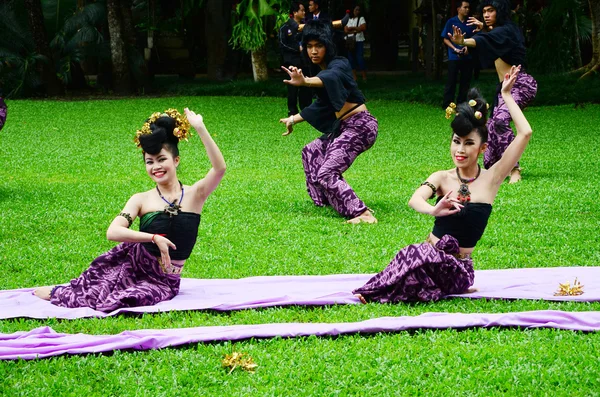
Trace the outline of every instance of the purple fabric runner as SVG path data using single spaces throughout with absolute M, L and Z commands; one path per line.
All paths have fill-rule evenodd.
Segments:
M 0 334 L 0 360 L 43 358 L 64 354 L 79 354 L 104 352 L 124 349 L 147 350 L 200 342 L 235 341 L 251 338 L 270 338 L 278 336 L 287 338 L 312 335 L 329 336 L 357 333 L 396 332 L 404 330 L 428 328 L 433 329 L 480 327 L 498 327 L 553 328 L 565 330 L 600 331 L 600 312 L 568 312 L 544 310 L 538 311 L 492 314 L 472 313 L 468 314 L 456 313 L 427 313 L 418 316 L 386 317 L 351 323 L 286 323 L 251 325 L 213 326 L 175 329 L 126 331 L 116 335 L 58 334 L 49 327 L 41 327 L 28 332 L 23 331 L 10 334 Z
M 179 295 L 168 301 L 160 302 L 158 305 L 119 309 L 109 313 L 105 313 L 88 308 L 67 308 L 55 306 L 32 295 L 33 288 L 0 291 L 0 319 L 25 317 L 42 319 L 47 318 L 72 319 L 90 317 L 103 317 L 115 315 L 122 312 L 163 312 L 177 310 L 198 310 L 209 309 L 223 311 L 275 306 L 300 305 L 311 305 L 358 304 L 358 300 L 350 291 L 363 286 L 373 274 L 353 275 L 342 274 L 322 276 L 275 276 L 253 277 L 241 279 L 182 279 Z M 474 287 L 479 291 L 455 296 L 465 298 L 534 299 L 561 301 L 600 301 L 600 267 L 559 267 L 557 268 L 537 268 L 475 271 L 475 280 Z M 553 296 L 554 292 L 558 289 L 560 283 L 573 282 L 576 277 L 584 286 L 584 294 L 579 296 Z

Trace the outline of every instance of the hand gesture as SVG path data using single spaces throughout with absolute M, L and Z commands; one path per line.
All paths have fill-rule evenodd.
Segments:
M 448 33 L 448 36 L 451 41 L 455 44 L 460 45 L 464 45 L 464 33 L 462 33 L 461 29 L 456 26 L 453 26 L 453 34 Z
M 286 136 L 291 134 L 293 131 L 293 124 L 292 120 L 293 116 L 291 116 L 289 117 L 280 119 L 279 123 L 285 123 L 285 124 L 287 131 L 283 133 L 282 132 L 282 136 Z
M 197 130 L 202 129 L 200 128 L 205 128 L 202 115 L 196 113 L 192 111 L 185 107 L 184 111 L 187 118 L 190 123 L 191 127 L 192 126 Z
M 473 31 L 474 33 L 482 30 L 484 25 L 483 22 L 480 21 L 474 17 L 469 17 L 467 21 L 467 26 L 475 26 L 475 28 Z
M 167 267 L 171 267 L 171 261 L 169 253 L 169 248 L 176 250 L 175 244 L 165 237 L 160 235 L 156 234 L 153 239 L 154 242 L 160 250 L 162 263 Z
M 459 212 L 464 206 L 456 199 L 449 197 L 452 191 L 447 192 L 443 198 L 439 200 L 439 201 L 435 206 L 431 214 L 436 217 L 448 216 Z
M 301 86 L 305 84 L 305 77 L 304 77 L 301 69 L 294 66 L 290 66 L 289 68 L 282 66 L 282 69 L 289 75 L 290 79 L 291 80 L 283 80 L 284 83 L 289 84 L 295 86 Z
M 517 66 L 513 65 L 510 70 L 504 77 L 504 79 L 502 83 L 501 93 L 504 94 L 511 94 L 512 87 L 513 87 L 516 81 L 518 75 L 521 69 L 521 65 Z

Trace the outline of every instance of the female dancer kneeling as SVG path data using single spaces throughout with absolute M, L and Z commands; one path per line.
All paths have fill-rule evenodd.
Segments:
M 416 211 L 436 217 L 433 230 L 425 243 L 411 245 L 403 248 L 383 271 L 373 277 L 362 287 L 353 292 L 363 301 L 393 302 L 406 301 L 435 301 L 449 294 L 466 293 L 474 280 L 473 264 L 470 256 L 484 231 L 492 209 L 492 204 L 502 182 L 522 155 L 531 137 L 531 127 L 511 95 L 511 91 L 521 68 L 513 66 L 504 78 L 501 93 L 514 121 L 518 134 L 499 161 L 487 170 L 481 170 L 477 159 L 487 149 L 486 104 L 475 88 L 469 92 L 469 101 L 458 105 L 455 118 L 452 123 L 453 134 L 450 150 L 456 168 L 433 173 L 414 193 L 408 204 Z M 438 198 L 435 206 L 428 204 L 426 200 L 437 194 Z
M 344 217 L 350 218 L 349 223 L 376 223 L 377 221 L 370 210 L 359 198 L 342 176 L 358 156 L 373 145 L 377 137 L 378 125 L 377 121 L 367 110 L 364 97 L 353 78 L 351 66 L 346 58 L 336 56 L 330 24 L 319 20 L 312 20 L 306 24 L 303 31 L 302 46 L 304 56 L 308 57 L 314 65 L 318 65 L 321 70 L 315 77 L 305 77 L 300 69 L 295 67 L 283 68 L 291 78 L 283 81 L 288 84 L 315 88 L 317 100 L 297 114 L 280 120 L 287 128 L 286 136 L 291 133 L 294 125 L 305 120 L 324 135 L 305 146 L 302 151 L 302 158 L 309 195 L 317 206 L 324 206 L 329 204 Z
M 35 295 L 56 305 L 67 307 L 90 307 L 100 311 L 109 312 L 122 307 L 153 305 L 172 298 L 179 293 L 180 276 L 185 260 L 189 257 L 196 241 L 201 212 L 206 199 L 218 187 L 226 168 L 222 154 L 205 127 L 202 116 L 185 108 L 187 120 L 174 109 L 167 110 L 166 114 L 154 113 L 138 133 L 136 139 L 143 150 L 143 156 L 147 173 L 156 184 L 155 188 L 132 196 L 122 211 L 112 222 L 107 231 L 107 239 L 122 243 L 94 260 L 84 273 L 65 286 L 43 287 L 36 290 Z M 177 179 L 177 167 L 180 162 L 178 140 L 188 138 L 190 124 L 196 129 L 205 148 L 212 167 L 203 179 L 190 186 L 184 185 Z M 134 219 L 140 216 L 140 231 L 129 230 Z

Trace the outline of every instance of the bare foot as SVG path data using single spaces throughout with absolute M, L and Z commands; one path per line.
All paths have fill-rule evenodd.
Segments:
M 367 302 L 364 297 L 360 294 L 355 294 L 355 296 L 359 299 L 361 303 L 366 304 L 367 304 Z
M 478 292 L 478 288 L 471 287 L 465 292 L 467 293 L 471 293 Z
M 349 220 L 345 223 L 352 224 L 358 224 L 362 222 L 369 223 L 367 224 L 372 224 L 377 223 L 377 219 L 376 219 L 371 211 L 367 209 L 360 215 L 359 216 Z
M 521 181 L 522 177 L 521 176 L 521 172 L 519 168 L 513 168 L 513 169 L 510 174 L 510 177 L 509 184 L 513 184 L 518 182 Z
M 50 297 L 51 292 L 54 287 L 50 286 L 44 286 L 46 287 L 41 287 L 34 290 L 34 295 L 44 300 L 48 300 L 49 302 L 51 295 Z

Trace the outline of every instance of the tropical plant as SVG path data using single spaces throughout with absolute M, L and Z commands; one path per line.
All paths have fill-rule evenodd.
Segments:
M 0 30 L 3 34 L 0 34 L 0 86 L 2 86 L 4 93 L 7 97 L 16 97 L 29 94 L 39 87 L 42 83 L 38 70 L 38 66 L 43 62 L 47 61 L 45 57 L 36 52 L 34 43 L 25 21 L 21 20 L 9 3 L 0 3 Z
M 549 73 L 565 72 L 581 66 L 581 59 L 580 44 L 590 41 L 592 30 L 592 22 L 585 14 L 586 0 L 553 0 L 548 7 L 544 8 L 538 16 L 539 20 L 538 32 L 534 38 L 528 56 L 529 66 L 533 69 Z
M 57 32 L 55 38 L 49 43 L 55 54 L 55 59 L 57 59 L 57 73 L 62 82 L 68 85 L 72 80 L 72 69 L 90 57 L 96 57 L 100 59 L 110 59 L 110 54 L 109 43 L 104 40 L 104 35 L 100 30 L 106 22 L 106 7 L 105 3 L 99 1 L 85 6 L 76 10 L 71 17 L 67 18 L 62 26 Z
M 287 18 L 287 13 L 285 11 L 289 5 L 289 1 L 283 0 L 243 0 L 236 5 L 235 14 L 236 22 L 233 27 L 230 43 L 235 48 L 250 51 L 252 60 L 253 73 L 255 81 L 263 81 L 268 79 L 266 50 L 267 34 L 272 30 L 277 30 Z M 282 12 L 277 10 L 285 10 Z

